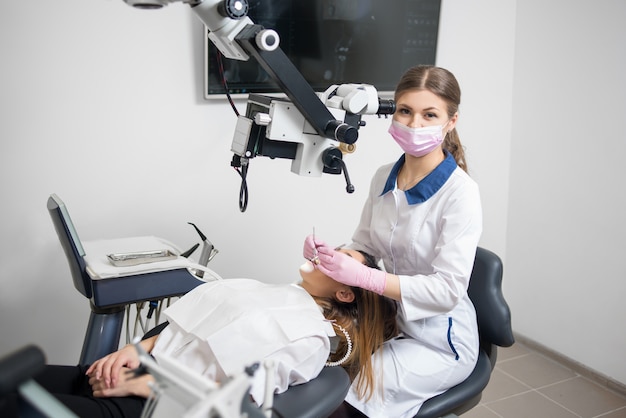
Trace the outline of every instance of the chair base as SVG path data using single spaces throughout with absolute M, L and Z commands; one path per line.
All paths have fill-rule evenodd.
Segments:
M 92 304 L 92 310 L 90 314 L 79 362 L 80 365 L 90 365 L 95 361 L 117 350 L 119 345 L 119 342 L 125 314 L 125 309 L 123 306 L 105 311 L 95 309 Z

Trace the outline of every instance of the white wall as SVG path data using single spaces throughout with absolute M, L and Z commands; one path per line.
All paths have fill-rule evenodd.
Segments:
M 626 227 L 624 216 L 626 211 L 624 179 L 626 171 L 623 161 L 626 145 L 621 133 L 626 107 L 626 55 L 624 51 L 626 3 L 620 0 L 580 1 L 517 1 L 517 19 L 512 136 L 509 216 L 507 236 L 506 292 L 514 313 L 514 327 L 517 332 L 617 380 L 626 384 L 626 363 L 622 360 L 626 346 L 626 319 L 624 258 Z
M 359 139 L 357 152 L 346 159 L 357 192 L 346 195 L 342 177 L 302 178 L 289 173 L 289 162 L 253 159 L 250 174 L 250 205 L 243 215 L 237 208 L 239 179 L 230 166 L 230 142 L 236 118 L 226 103 L 207 103 L 202 98 L 202 28 L 185 5 L 176 4 L 160 11 L 135 11 L 119 0 L 30 0 L 26 2 L 0 2 L 0 104 L 0 190 L 3 206 L 0 222 L 0 354 L 33 342 L 43 347 L 51 363 L 77 362 L 88 313 L 87 301 L 73 289 L 66 262 L 45 207 L 48 196 L 55 192 L 66 202 L 82 240 L 141 235 L 160 235 L 185 248 L 198 241 L 187 221 L 196 222 L 221 251 L 211 266 L 225 277 L 246 276 L 273 282 L 294 281 L 301 258 L 301 241 L 314 225 L 319 236 L 337 244 L 348 240 L 357 221 L 370 178 L 377 165 L 396 159 L 400 151 L 385 134 L 389 121 L 369 117 Z M 615 363 L 626 346 L 618 328 L 624 313 L 617 300 L 624 285 L 617 261 L 623 222 L 609 222 L 623 212 L 616 181 L 618 151 L 625 147 L 608 133 L 618 131 L 617 109 L 623 110 L 623 64 L 617 57 L 624 6 L 618 1 L 540 3 L 493 0 L 444 0 L 438 63 L 456 73 L 463 90 L 459 129 L 468 153 L 471 173 L 481 186 L 485 218 L 482 244 L 505 258 L 507 297 L 512 305 L 516 330 L 626 383 L 626 373 Z M 553 37 L 582 36 L 614 43 L 615 55 L 585 38 L 566 51 L 544 41 Z M 603 157 L 582 140 L 605 141 Z M 579 103 L 582 95 L 594 95 L 593 105 Z M 558 103 L 546 108 L 546 93 Z M 619 65 L 610 70 L 602 66 L 610 60 Z M 602 31 L 618 31 L 613 41 Z M 606 87 L 598 92 L 590 89 L 594 84 Z M 601 362 L 596 360 L 599 350 L 606 352 Z M 602 20 L 583 20 L 598 13 Z M 587 154 L 591 165 L 580 168 Z M 608 94 L 617 85 L 622 94 Z M 561 15 L 566 9 L 575 20 Z

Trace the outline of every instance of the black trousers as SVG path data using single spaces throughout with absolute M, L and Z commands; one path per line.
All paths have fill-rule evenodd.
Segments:
M 93 397 L 91 387 L 85 374 L 87 366 L 58 366 L 48 365 L 43 372 L 35 377 L 35 381 L 80 417 L 99 418 L 135 418 L 140 416 L 146 399 L 138 397 L 98 398 Z M 19 400 L 17 395 L 10 395 L 0 401 L 0 417 L 20 417 Z

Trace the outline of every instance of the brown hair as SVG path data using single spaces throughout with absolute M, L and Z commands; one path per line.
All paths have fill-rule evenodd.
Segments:
M 399 82 L 396 88 L 394 97 L 396 102 L 400 96 L 408 91 L 415 90 L 428 90 L 442 99 L 446 102 L 448 110 L 448 117 L 451 118 L 457 113 L 460 104 L 461 94 L 459 85 L 454 75 L 449 71 L 443 68 L 432 66 L 420 65 L 411 68 L 404 73 Z M 456 127 L 444 137 L 443 148 L 451 154 L 462 169 L 467 172 L 467 166 L 464 149 L 462 145 Z
M 352 287 L 356 299 L 350 303 L 343 303 L 331 298 L 313 297 L 322 308 L 326 318 L 333 321 L 347 331 L 352 341 L 352 352 L 346 361 L 340 365 L 348 372 L 351 380 L 357 379 L 356 388 L 360 397 L 368 399 L 373 395 L 374 381 L 375 377 L 372 362 L 372 356 L 382 345 L 386 341 L 398 335 L 398 329 L 396 320 L 397 308 L 396 302 L 384 296 L 360 288 Z M 344 357 L 348 348 L 348 344 L 344 334 L 338 331 L 339 346 L 329 360 L 335 361 Z M 368 254 L 362 253 L 366 260 L 365 265 L 374 268 L 379 268 Z

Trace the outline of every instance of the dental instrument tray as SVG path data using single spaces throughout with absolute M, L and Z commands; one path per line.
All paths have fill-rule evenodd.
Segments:
M 138 265 L 140 264 L 157 262 L 169 260 L 177 258 L 177 255 L 169 250 L 166 249 L 162 250 L 158 250 L 135 252 L 107 254 L 107 257 L 114 266 L 121 267 Z

